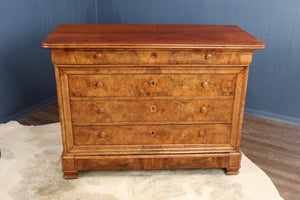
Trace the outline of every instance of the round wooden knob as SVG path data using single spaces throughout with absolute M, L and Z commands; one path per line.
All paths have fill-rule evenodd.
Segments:
M 156 81 L 150 81 L 150 85 L 151 87 L 155 87 L 156 85 Z
M 207 108 L 203 106 L 202 108 L 201 106 L 200 112 L 202 113 L 206 113 L 207 109 Z
M 199 137 L 204 136 L 205 132 L 203 131 L 199 131 L 198 134 Z
M 97 88 L 98 87 L 102 87 L 103 86 L 103 82 L 100 81 L 96 83 Z
M 151 113 L 152 112 L 156 112 L 157 111 L 157 107 L 155 105 L 151 105 L 150 108 Z
M 105 138 L 106 137 L 106 133 L 104 132 L 100 132 L 99 135 L 100 138 Z
M 97 59 L 100 59 L 104 57 L 104 56 L 101 52 L 97 52 L 95 55 L 96 60 Z
M 156 59 L 158 56 L 159 55 L 155 52 L 154 51 L 151 55 L 152 59 Z
M 208 81 L 204 81 L 203 83 L 202 81 L 202 86 L 203 88 L 207 88 L 209 84 L 208 85 Z
M 100 114 L 104 113 L 104 107 L 103 109 L 102 107 L 98 109 L 97 113 Z
M 212 54 L 206 54 L 205 57 L 206 60 L 210 60 L 212 58 Z

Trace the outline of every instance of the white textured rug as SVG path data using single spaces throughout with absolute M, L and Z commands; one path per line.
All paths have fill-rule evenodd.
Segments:
M 78 179 L 72 180 L 65 180 L 61 171 L 60 157 L 62 149 L 59 123 L 40 126 L 23 126 L 16 122 L 8 122 L 10 123 L 0 125 L 0 146 L 2 153 L 2 157 L 0 161 L 0 200 L 7 200 L 15 199 L 22 200 L 48 200 L 52 199 L 59 200 L 121 200 L 125 199 L 136 200 L 223 200 L 282 200 L 275 187 L 267 175 L 248 159 L 243 154 L 242 165 L 239 175 L 228 176 L 224 174 L 222 169 L 169 170 L 149 170 L 127 171 L 103 171 L 79 172 Z

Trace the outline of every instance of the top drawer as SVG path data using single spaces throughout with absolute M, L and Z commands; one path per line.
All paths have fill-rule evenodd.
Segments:
M 85 65 L 83 64 L 92 65 L 153 65 L 162 64 L 166 65 L 183 64 L 206 64 L 213 65 L 211 64 L 220 65 L 245 65 L 250 64 L 252 57 L 252 52 L 250 51 L 226 50 L 176 50 L 172 49 L 168 50 L 112 50 L 107 49 L 99 50 L 72 50 L 64 49 L 66 50 L 57 49 L 52 51 L 52 60 L 54 64 L 76 64 Z

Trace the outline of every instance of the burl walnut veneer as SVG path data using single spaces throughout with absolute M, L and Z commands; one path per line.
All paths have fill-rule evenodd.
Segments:
M 226 168 L 227 174 L 237 174 L 240 167 L 241 153 L 239 149 L 249 66 L 252 59 L 252 52 L 256 49 L 264 49 L 263 43 L 236 26 L 169 25 L 59 25 L 49 37 L 42 43 L 42 47 L 50 49 L 55 70 L 63 142 L 62 167 L 65 178 L 77 178 L 77 171 L 88 170 L 166 169 L 193 168 Z

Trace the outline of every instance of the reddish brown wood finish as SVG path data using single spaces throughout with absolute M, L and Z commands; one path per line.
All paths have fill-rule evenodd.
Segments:
M 77 178 L 77 171 L 84 170 L 164 169 L 189 168 L 227 168 L 227 174 L 237 174 L 240 166 L 241 154 L 239 149 L 249 65 L 251 63 L 253 50 L 264 48 L 264 44 L 236 26 L 160 25 L 61 25 L 43 42 L 42 47 L 51 49 L 56 76 L 60 116 L 64 149 L 62 156 L 63 171 L 66 178 Z
M 144 169 L 171 169 L 194 168 L 223 168 L 227 166 L 226 164 L 229 160 L 229 154 L 184 154 L 180 155 L 138 155 L 124 156 L 98 156 L 94 157 L 80 156 L 76 157 L 76 161 L 77 170 L 111 170 L 112 168 L 116 170 Z
M 83 24 L 81 25 L 59 25 L 58 28 L 41 44 L 45 48 L 94 48 L 100 46 L 110 48 L 160 48 L 162 47 L 175 48 L 179 47 L 184 48 L 234 49 L 262 49 L 266 45 L 241 29 L 237 26 L 193 25 L 131 25 L 111 24 L 91 25 Z

